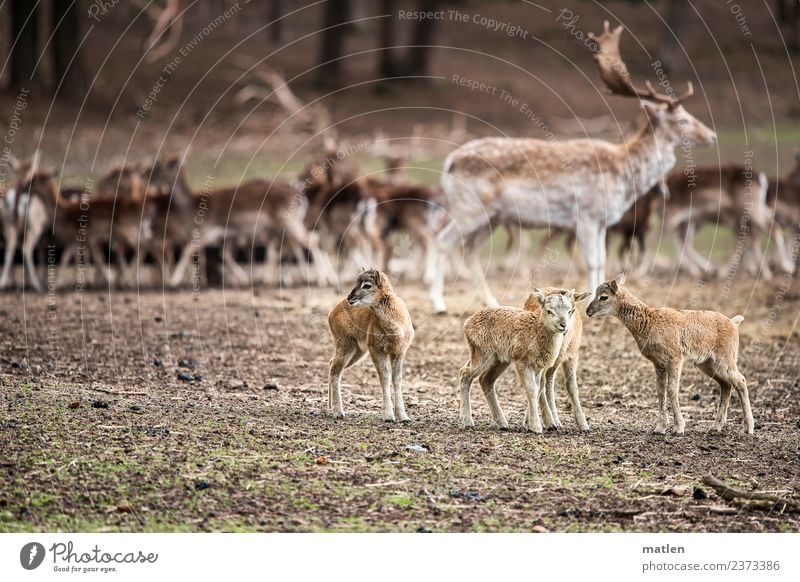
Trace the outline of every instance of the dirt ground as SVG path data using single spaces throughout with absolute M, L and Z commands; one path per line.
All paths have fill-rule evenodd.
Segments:
M 664 275 L 630 284 L 653 305 L 719 308 L 729 315 L 743 313 L 740 365 L 748 380 L 757 425 L 752 438 L 742 433 L 740 406 L 734 395 L 729 424 L 723 435 L 710 433 L 717 388 L 690 365 L 685 368 L 680 401 L 688 423 L 686 437 L 653 435 L 656 403 L 653 372 L 620 322 L 587 320 L 579 379 L 591 433 L 578 433 L 563 388 L 558 395 L 564 429 L 538 436 L 521 431 L 523 398 L 510 371 L 499 380 L 500 400 L 514 427 L 509 433 L 495 430 L 479 387 L 473 389 L 476 429 L 458 428 L 456 376 L 467 355 L 461 332 L 462 320 L 480 305 L 466 281 L 449 286 L 450 315 L 433 316 L 421 284 L 397 284 L 414 317 L 418 335 L 407 359 L 405 395 L 412 424 L 398 425 L 382 422 L 375 369 L 366 361 L 344 373 L 346 420 L 336 422 L 325 414 L 327 362 L 332 352 L 325 314 L 339 296 L 333 289 L 238 289 L 168 292 L 63 292 L 56 295 L 0 294 L 1 381 L 0 402 L 0 531 L 542 531 L 800 531 L 800 515 L 736 506 L 699 483 L 709 473 L 743 489 L 772 492 L 789 499 L 800 500 L 800 339 L 797 324 L 800 283 L 782 279 L 767 283 L 744 278 L 706 283 Z M 497 272 L 492 280 L 504 303 L 520 304 L 528 285 L 507 273 Z M 545 283 L 561 284 L 564 273 Z

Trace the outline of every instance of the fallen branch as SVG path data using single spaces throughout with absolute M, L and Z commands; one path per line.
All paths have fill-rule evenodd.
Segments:
M 780 513 L 793 512 L 800 512 L 800 504 L 785 499 L 771 494 L 760 492 L 746 492 L 735 489 L 728 484 L 710 474 L 703 477 L 702 482 L 707 485 L 713 488 L 720 497 L 726 501 L 735 502 L 738 500 L 751 501 L 762 501 L 771 503 Z M 755 504 L 749 504 L 754 507 L 759 507 Z
M 120 391 L 108 389 L 97 387 L 89 387 L 90 390 L 99 392 L 111 395 L 122 396 L 146 396 L 148 392 L 140 391 Z
M 405 483 L 409 481 L 409 479 L 401 479 L 403 480 L 390 481 L 374 483 L 366 484 L 364 486 L 369 488 L 376 487 L 382 487 L 400 485 Z

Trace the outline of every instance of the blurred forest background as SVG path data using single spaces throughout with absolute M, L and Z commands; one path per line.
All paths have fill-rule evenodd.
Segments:
M 331 123 L 340 137 L 354 144 L 367 143 L 378 132 L 412 148 L 420 167 L 438 168 L 443 155 L 472 136 L 501 134 L 540 137 L 546 128 L 559 137 L 593 136 L 622 139 L 635 125 L 638 107 L 632 101 L 603 95 L 585 33 L 601 31 L 603 19 L 626 26 L 621 48 L 635 81 L 657 80 L 650 63 L 659 59 L 678 91 L 691 79 L 697 92 L 686 108 L 720 133 L 720 149 L 697 151 L 700 162 L 742 162 L 746 151 L 755 151 L 757 166 L 771 175 L 783 174 L 800 143 L 800 95 L 795 67 L 800 51 L 800 1 L 661 0 L 555 1 L 334 0 L 311 2 L 280 0 L 41 0 L 0 0 L 0 131 L 13 133 L 12 152 L 20 158 L 38 148 L 70 178 L 96 173 L 124 159 L 141 160 L 189 149 L 189 166 L 217 164 L 218 173 L 238 178 L 267 172 L 296 173 L 307 153 L 321 146 L 317 131 Z M 453 82 L 453 75 L 498 88 L 494 95 Z M 534 112 L 536 121 L 497 96 L 505 90 Z M 438 12 L 438 19 L 408 17 L 408 11 Z M 285 78 L 291 92 L 273 91 Z M 436 181 L 429 171 L 421 179 Z

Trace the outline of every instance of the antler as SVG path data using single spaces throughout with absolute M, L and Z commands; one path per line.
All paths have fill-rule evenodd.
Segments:
M 262 86 L 250 84 L 241 89 L 235 96 L 237 102 L 242 103 L 254 98 L 261 100 L 270 99 L 280 107 L 298 124 L 306 126 L 316 132 L 321 133 L 326 136 L 332 131 L 330 127 L 331 119 L 330 113 L 326 107 L 320 103 L 308 105 L 294 93 L 282 73 L 265 65 L 260 61 L 247 57 L 240 56 L 233 59 L 235 65 L 257 79 Z
M 604 31 L 600 36 L 589 32 L 589 37 L 597 43 L 598 51 L 594 56 L 597 61 L 601 78 L 611 94 L 635 97 L 658 103 L 663 103 L 673 108 L 693 95 L 693 87 L 691 80 L 687 82 L 688 87 L 686 92 L 679 96 L 660 93 L 656 91 L 650 81 L 645 82 L 646 89 L 637 88 L 632 82 L 626 66 L 621 57 L 619 47 L 620 38 L 623 27 L 620 25 L 610 31 L 609 21 L 604 21 Z
M 154 28 L 144 43 L 142 52 L 147 55 L 145 60 L 149 63 L 155 62 L 173 50 L 179 42 L 182 30 L 183 21 L 181 12 L 183 0 L 167 0 L 165 8 L 159 10 L 148 3 L 147 8 L 147 14 L 154 19 Z M 158 46 L 166 30 L 169 29 L 169 36 Z

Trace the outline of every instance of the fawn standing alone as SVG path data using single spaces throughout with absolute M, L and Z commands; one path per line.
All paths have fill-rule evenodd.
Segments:
M 387 276 L 378 270 L 366 270 L 359 275 L 355 286 L 347 297 L 338 303 L 329 313 L 328 320 L 335 345 L 335 353 L 330 362 L 328 407 L 336 418 L 344 417 L 341 395 L 341 376 L 344 369 L 353 365 L 369 352 L 378 373 L 383 393 L 384 420 L 406 422 L 410 421 L 405 409 L 402 392 L 402 378 L 405 355 L 413 340 L 414 331 L 410 315 L 404 301 L 396 295 Z M 394 390 L 394 407 L 392 403 L 391 386 Z
M 624 288 L 625 275 L 620 275 L 614 280 L 603 283 L 597 288 L 595 298 L 587 308 L 587 316 L 592 317 L 617 316 L 632 334 L 641 352 L 655 367 L 659 400 L 659 419 L 654 432 L 665 434 L 668 422 L 667 401 L 668 393 L 673 413 L 676 434 L 684 435 L 685 423 L 680 411 L 678 393 L 681 371 L 684 359 L 691 361 L 704 373 L 720 385 L 720 400 L 713 429 L 720 431 L 726 423 L 732 387 L 736 389 L 742 405 L 746 432 L 752 435 L 754 426 L 746 380 L 737 367 L 738 345 L 739 341 L 738 326 L 744 318 L 738 315 L 730 319 L 719 313 L 711 311 L 679 310 L 668 308 L 651 308 Z

